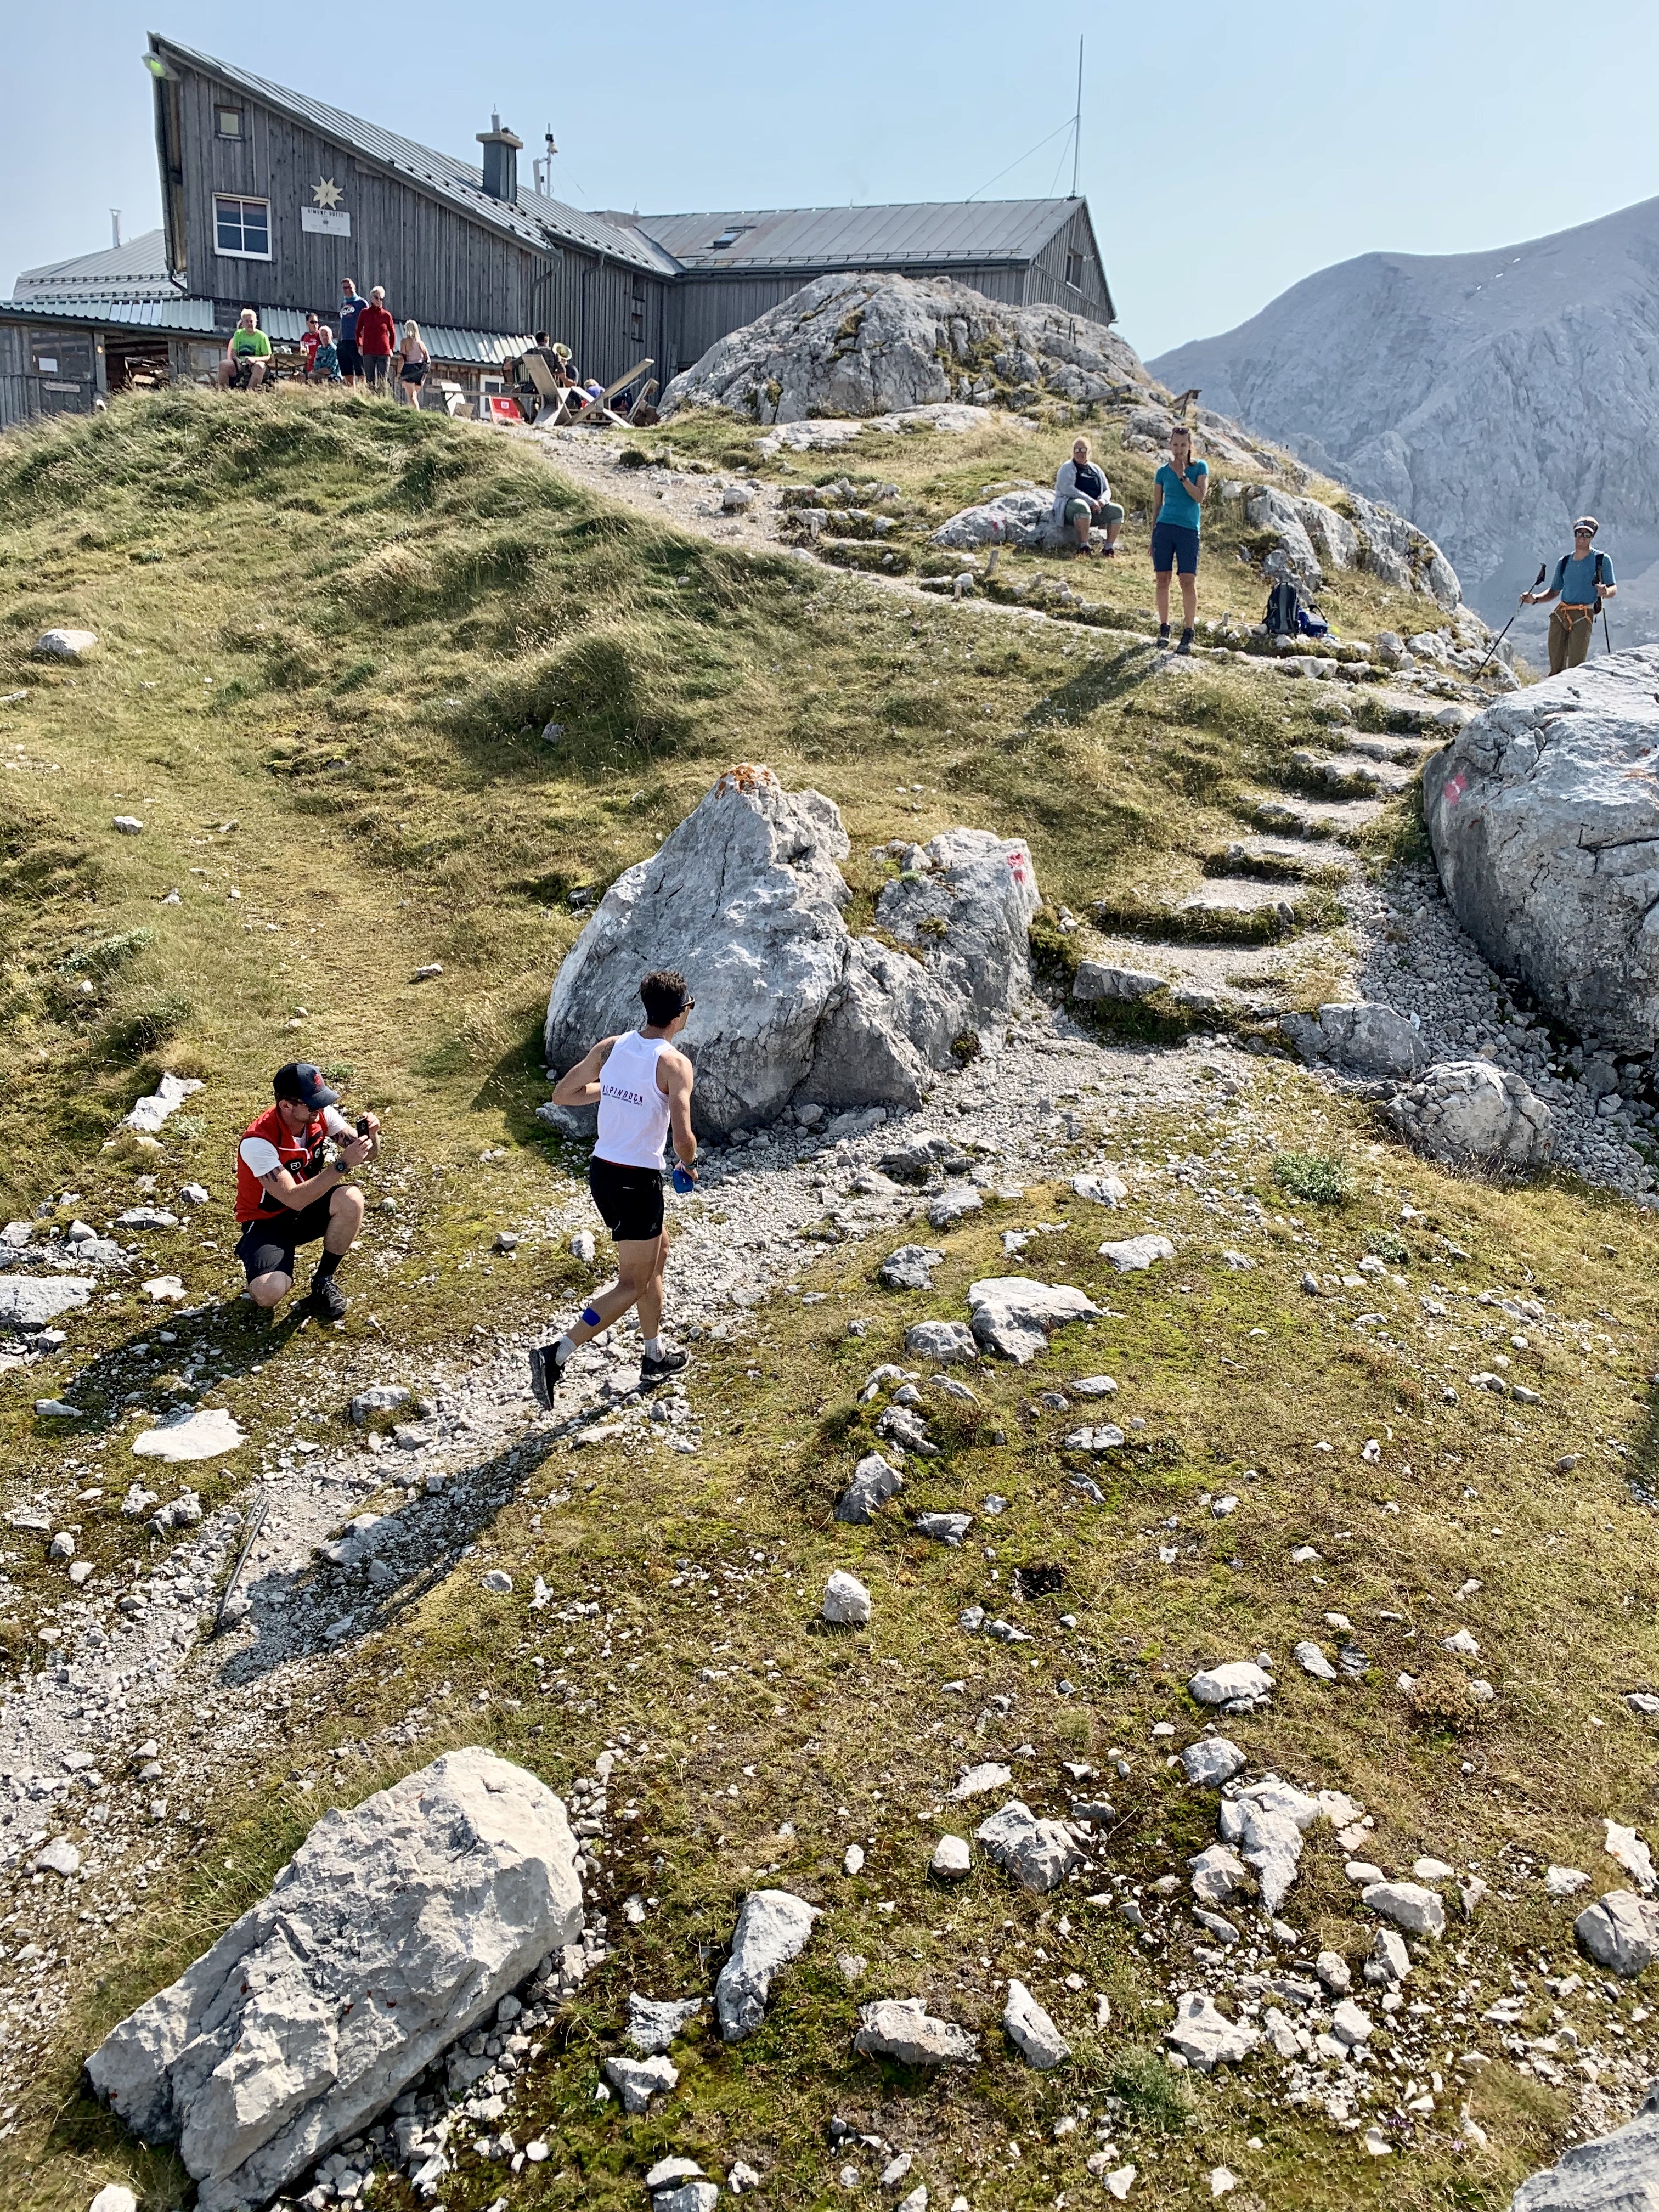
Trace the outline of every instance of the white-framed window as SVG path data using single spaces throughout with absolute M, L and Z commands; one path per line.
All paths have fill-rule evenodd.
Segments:
M 270 233 L 270 204 L 267 201 L 216 193 L 214 199 L 216 253 L 223 257 L 271 259 Z
M 241 141 L 245 138 L 244 112 L 240 107 L 220 104 L 215 106 L 216 136 L 221 139 Z

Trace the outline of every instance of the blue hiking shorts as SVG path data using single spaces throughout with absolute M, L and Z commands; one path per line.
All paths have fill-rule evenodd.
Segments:
M 1155 574 L 1166 574 L 1175 568 L 1182 576 L 1195 575 L 1199 562 L 1200 532 L 1196 527 L 1176 526 L 1160 521 L 1153 526 L 1152 536 L 1152 557 Z

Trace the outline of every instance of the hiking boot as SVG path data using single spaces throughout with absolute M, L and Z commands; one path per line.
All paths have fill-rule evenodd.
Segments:
M 665 1352 L 661 1358 L 654 1359 L 642 1355 L 641 1362 L 641 1385 L 643 1389 L 656 1387 L 684 1370 L 689 1362 L 689 1354 L 683 1349 Z
M 553 1343 L 530 1347 L 528 1357 L 532 1393 L 539 1405 L 550 1412 L 554 1410 L 555 1399 L 574 1347 L 567 1347 L 561 1358 L 561 1339 Z
M 1170 641 L 1170 625 L 1166 623 L 1158 626 L 1157 642 L 1160 648 L 1167 648 Z
M 1193 648 L 1194 632 L 1192 628 L 1183 628 L 1176 651 L 1179 655 L 1190 655 Z
M 331 1274 L 313 1281 L 309 1295 L 309 1303 L 322 1317 L 332 1323 L 343 1320 L 349 1309 L 349 1302 L 341 1290 L 334 1275 Z

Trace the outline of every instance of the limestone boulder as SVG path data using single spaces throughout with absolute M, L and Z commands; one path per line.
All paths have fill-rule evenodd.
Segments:
M 1659 1907 L 1631 1891 L 1614 1891 L 1583 1910 L 1574 1922 L 1574 1935 L 1582 1951 L 1597 1965 L 1624 1978 L 1635 1978 L 1659 1954 Z
M 1109 328 L 1060 307 L 1003 304 L 947 277 L 910 278 L 872 271 L 821 276 L 717 343 L 667 386 L 661 405 L 665 417 L 687 406 L 722 407 L 760 423 L 783 424 L 833 416 L 870 417 L 954 401 L 981 404 L 1005 399 L 1027 404 L 1042 389 L 1075 403 L 1109 400 L 1148 381 L 1136 355 Z
M 977 2038 L 959 2026 L 928 2014 L 921 1999 L 879 2001 L 859 2008 L 860 2026 L 854 2037 L 854 2049 L 860 2053 L 890 2057 L 907 2065 L 923 2067 L 975 2063 L 980 2053 Z
M 639 1024 L 638 981 L 654 967 L 684 971 L 697 1003 L 679 1042 L 696 1066 L 694 1121 L 706 1133 L 769 1121 L 802 1098 L 828 1108 L 920 1103 L 938 1071 L 953 1065 L 952 1042 L 1016 1009 L 1030 988 L 1026 929 L 1039 898 L 1027 847 L 972 830 L 949 831 L 929 845 L 925 888 L 913 894 L 902 878 L 880 921 L 884 933 L 917 944 L 920 957 L 848 930 L 842 915 L 850 895 L 836 864 L 850 850 L 837 807 L 816 791 L 787 792 L 766 768 L 740 768 L 725 775 L 650 858 L 629 869 L 611 887 L 561 967 L 550 999 L 543 1040 L 549 1065 L 566 1068 L 601 1037 Z
M 1619 1051 L 1652 1053 L 1659 1041 L 1659 648 L 1650 645 L 1595 660 L 1499 700 L 1467 723 L 1449 747 L 1431 757 L 1424 769 L 1424 811 L 1442 882 L 1457 918 L 1493 966 L 1523 981 L 1544 1007 L 1575 1030 L 1592 1030 Z
M 958 512 L 931 533 L 931 543 L 948 550 L 972 550 L 993 544 L 1007 544 L 1037 550 L 1049 542 L 1054 499 L 1050 492 L 1033 489 L 1015 490 Z
M 536 1777 L 480 1747 L 453 1751 L 354 1808 L 324 1815 L 260 1903 L 241 1916 L 196 1964 L 115 2027 L 87 2062 L 94 2090 L 139 2136 L 173 2146 L 198 2185 L 200 2212 L 264 2203 L 337 2142 L 362 2130 L 443 2048 L 478 2025 L 544 1956 L 578 1940 L 583 1918 L 575 1845 L 562 1802 Z
M 1475 1162 L 1501 1170 L 1528 1170 L 1542 1164 L 1550 1154 L 1554 1119 L 1548 1105 L 1534 1093 L 1522 1077 L 1486 1060 L 1436 1063 L 1421 1079 L 1399 1091 L 1384 1109 L 1407 1141 L 1431 1158 L 1454 1163 Z
M 1056 1820 L 1037 1818 L 1022 1801 L 1011 1800 L 975 1829 L 975 1839 L 992 1858 L 1026 1889 L 1041 1893 L 1054 1888 L 1081 1859 L 1081 1853 L 1065 1826 Z
M 969 1296 L 973 1335 L 984 1350 L 1027 1364 L 1043 1349 L 1053 1329 L 1073 1322 L 1096 1316 L 1100 1310 L 1080 1291 L 1071 1285 L 1048 1285 L 1030 1278 L 1005 1277 L 980 1279 L 969 1285 Z
M 1659 2212 L 1659 2082 L 1650 2087 L 1634 2120 L 1607 2136 L 1570 2147 L 1555 2166 L 1526 2179 L 1514 2194 L 1510 2212 Z
M 1427 1066 L 1430 1055 L 1415 1022 L 1387 1005 L 1372 1001 L 1321 1005 L 1316 1016 L 1293 1014 L 1282 1018 L 1280 1029 L 1309 1060 L 1322 1059 L 1362 1075 L 1376 1079 L 1407 1079 Z

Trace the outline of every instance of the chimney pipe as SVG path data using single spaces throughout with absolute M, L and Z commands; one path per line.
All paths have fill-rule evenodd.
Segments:
M 119 248 L 122 244 L 120 220 L 120 211 L 118 208 L 110 210 L 112 233 L 112 244 L 114 248 Z
M 509 130 L 502 129 L 498 112 L 492 114 L 492 125 L 489 132 L 477 134 L 483 150 L 482 168 L 483 188 L 487 195 L 509 204 L 515 204 L 518 198 L 516 157 L 524 143 Z

